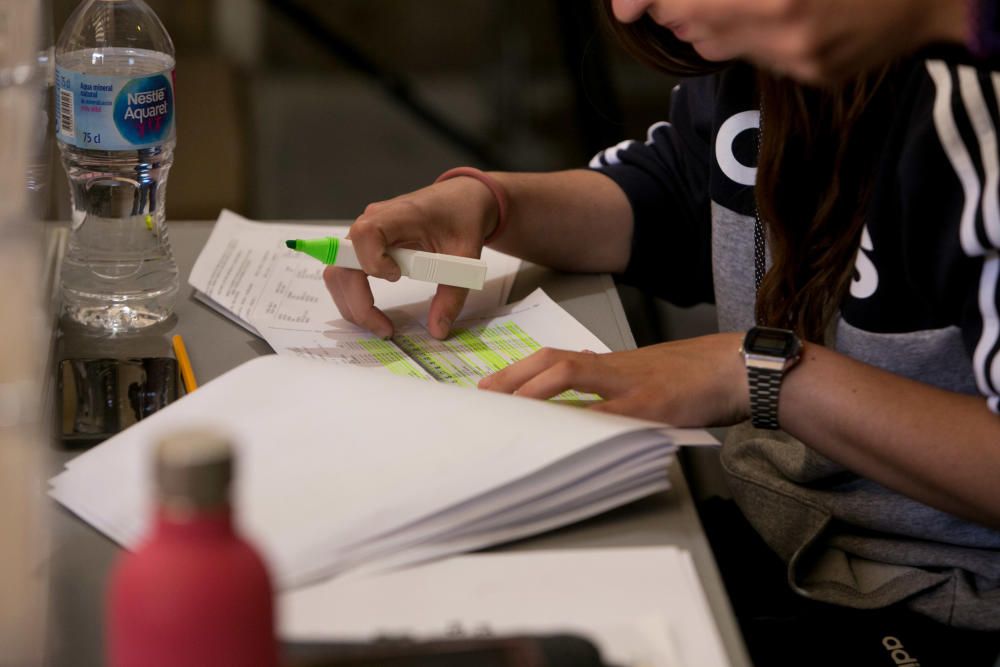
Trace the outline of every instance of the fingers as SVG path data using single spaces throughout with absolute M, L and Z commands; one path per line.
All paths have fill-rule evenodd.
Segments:
M 360 263 L 366 274 L 391 281 L 397 281 L 401 275 L 400 268 L 387 253 L 388 248 L 394 244 L 391 235 L 399 234 L 398 214 L 394 214 L 384 203 L 370 205 L 351 227 L 349 235 Z M 381 205 L 384 214 L 376 215 Z
M 371 289 L 363 274 L 394 282 L 401 277 L 400 268 L 388 253 L 390 248 L 408 247 L 468 257 L 479 257 L 482 247 L 482 225 L 476 223 L 475 206 L 467 206 L 466 202 L 484 199 L 491 207 L 495 203 L 491 194 L 475 181 L 463 183 L 472 179 L 452 179 L 423 189 L 385 201 L 370 204 L 351 226 L 349 235 L 363 272 L 354 272 L 329 269 L 323 274 L 327 287 L 345 318 L 380 335 L 390 335 L 393 327 L 387 317 L 374 306 Z M 428 329 L 436 338 L 446 338 L 466 299 L 468 290 L 447 286 L 439 286 L 430 308 Z
M 589 409 L 598 412 L 628 416 L 667 423 L 659 411 L 652 408 L 661 406 L 641 402 L 637 397 L 630 395 L 601 401 L 586 407 Z M 679 427 L 680 424 L 670 424 Z
M 409 198 L 413 195 L 405 195 L 387 201 L 370 204 L 351 226 L 349 235 L 365 274 L 391 281 L 399 280 L 400 268 L 387 252 L 390 247 L 415 247 L 438 252 L 433 237 L 437 227 L 434 218 Z
M 442 340 L 447 338 L 452 324 L 460 313 L 468 295 L 468 289 L 444 285 L 439 285 L 431 303 L 428 316 L 428 328 L 432 336 Z
M 479 388 L 533 398 L 549 398 L 570 389 L 606 396 L 616 391 L 617 374 L 604 372 L 601 355 L 544 348 L 524 359 L 480 381 Z
M 349 321 L 370 331 L 382 338 L 389 338 L 393 332 L 393 325 L 387 316 L 374 306 L 374 300 L 370 286 L 364 273 L 356 270 L 340 268 L 331 265 L 326 267 L 323 273 L 324 282 L 342 316 Z

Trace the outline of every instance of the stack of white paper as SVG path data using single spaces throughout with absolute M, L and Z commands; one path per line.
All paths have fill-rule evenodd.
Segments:
M 237 512 L 247 532 L 264 551 L 282 587 L 312 582 L 347 571 L 408 564 L 519 538 L 573 522 L 667 488 L 667 467 L 677 444 L 708 439 L 704 432 L 668 429 L 658 424 L 545 402 L 371 372 L 366 369 L 270 355 L 243 364 L 74 460 L 52 483 L 51 494 L 65 506 L 124 546 L 134 546 L 147 530 L 151 511 L 151 450 L 160 437 L 179 428 L 205 425 L 228 432 L 238 448 Z
M 627 666 L 668 667 L 723 667 L 729 663 L 689 553 L 672 546 L 478 554 L 454 557 L 425 565 L 369 576 L 345 576 L 281 595 L 278 611 L 281 635 L 284 639 L 303 641 L 369 641 L 385 637 L 425 640 L 443 638 L 556 634 L 569 633 L 584 636 L 597 646 L 605 663 Z

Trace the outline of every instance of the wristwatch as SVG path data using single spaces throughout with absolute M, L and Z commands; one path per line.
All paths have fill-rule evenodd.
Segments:
M 779 428 L 778 417 L 778 402 L 782 379 L 786 372 L 800 359 L 802 343 L 792 330 L 755 326 L 747 332 L 740 350 L 748 372 L 751 418 L 754 427 L 775 430 Z

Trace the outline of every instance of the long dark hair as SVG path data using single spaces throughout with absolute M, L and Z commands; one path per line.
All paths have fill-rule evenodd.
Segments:
M 762 122 L 755 195 L 758 213 L 767 226 L 773 264 L 762 281 L 755 305 L 759 323 L 793 329 L 806 339 L 822 342 L 827 325 L 834 317 L 851 278 L 865 211 L 872 193 L 875 163 L 872 150 L 885 126 L 890 105 L 876 102 L 886 77 L 885 68 L 831 88 L 806 88 L 788 79 L 764 72 L 758 73 Z M 609 0 L 600 1 L 610 28 L 626 51 L 642 62 L 664 72 L 682 77 L 717 72 L 730 64 L 705 61 L 692 48 L 646 16 L 628 25 L 613 19 Z

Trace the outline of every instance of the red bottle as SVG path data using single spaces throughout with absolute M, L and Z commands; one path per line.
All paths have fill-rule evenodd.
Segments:
M 110 580 L 106 629 L 108 664 L 112 667 L 276 667 L 279 659 L 275 636 L 272 586 L 264 563 L 252 546 L 234 531 L 229 491 L 233 468 L 232 449 L 224 438 L 207 432 L 188 432 L 169 437 L 159 444 L 156 455 L 157 511 L 152 535 L 133 552 L 125 554 L 117 563 Z

